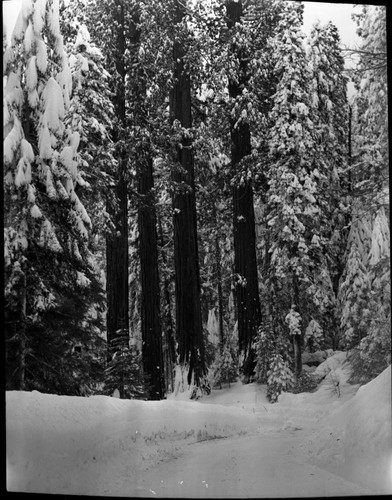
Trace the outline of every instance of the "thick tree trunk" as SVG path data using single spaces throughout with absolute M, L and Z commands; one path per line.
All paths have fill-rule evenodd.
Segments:
M 26 275 L 24 271 L 22 278 L 22 282 L 20 290 L 21 316 L 19 336 L 20 336 L 20 346 L 19 369 L 19 390 L 24 391 L 26 387 L 25 383 L 26 361 L 26 324 L 27 302 L 27 284 Z
M 143 367 L 145 372 L 149 377 L 150 389 L 149 393 L 150 399 L 162 399 L 164 394 L 162 343 L 162 338 L 160 314 L 160 298 L 156 222 L 154 199 L 152 194 L 153 184 L 153 169 L 152 160 L 148 159 L 143 166 L 139 166 L 139 193 L 144 197 L 139 206 L 138 217 L 140 248 L 141 278 L 142 295 L 141 300 L 141 319 L 143 347 L 142 346 Z
M 295 379 L 298 380 L 302 372 L 302 352 L 303 334 L 299 335 L 293 335 L 294 367 L 294 371 Z M 292 302 L 296 307 L 296 311 L 300 313 L 301 309 L 299 301 L 299 288 L 298 279 L 296 275 L 293 276 L 292 298 Z M 301 331 L 304 325 L 304 320 L 302 317 L 301 326 Z
M 174 369 L 176 358 L 174 334 L 174 327 L 172 318 L 170 289 L 169 291 L 170 282 L 166 275 L 163 280 L 164 308 L 163 321 L 164 343 L 163 351 L 165 370 L 165 376 L 167 391 L 174 391 Z M 164 266 L 166 267 L 167 263 L 166 255 L 164 251 L 165 245 L 162 224 L 160 218 L 158 218 L 160 244 L 162 251 L 162 261 Z
M 293 339 L 294 361 L 294 371 L 295 379 L 298 380 L 302 372 L 302 364 L 301 343 L 301 335 L 293 335 Z
M 251 346 L 261 319 L 261 312 L 259 296 L 256 253 L 256 244 L 255 221 L 253 198 L 253 191 L 250 181 L 245 180 L 241 184 L 233 185 L 233 219 L 234 241 L 234 271 L 237 278 L 236 283 L 236 302 L 240 353 L 243 357 L 243 364 L 242 368 L 245 381 L 249 381 L 255 366 L 254 353 Z M 231 154 L 232 170 L 235 175 L 237 167 L 244 158 L 251 153 L 251 145 L 249 125 L 245 121 L 238 122 L 235 117 L 231 122 Z M 229 80 L 229 96 L 235 98 L 239 96 L 247 82 L 247 74 L 246 61 L 234 45 L 232 49 L 240 61 L 238 81 Z M 241 21 L 242 11 L 242 2 L 229 1 L 227 6 L 228 27 L 231 28 Z
M 130 76 L 134 91 L 135 99 L 131 103 L 134 120 L 140 135 L 136 143 L 135 165 L 138 176 L 138 190 L 140 197 L 138 211 L 139 245 L 141 281 L 141 317 L 143 369 L 149 380 L 149 399 L 163 399 L 164 391 L 164 370 L 162 348 L 162 338 L 160 308 L 160 287 L 158 267 L 158 251 L 155 200 L 153 190 L 153 162 L 147 126 L 147 112 L 145 104 L 146 88 L 145 78 L 139 60 L 139 50 L 140 44 L 139 11 L 137 7 L 133 13 L 133 21 L 130 26 L 129 33 L 131 52 Z
M 244 357 L 243 373 L 246 380 L 251 376 L 255 365 L 252 343 L 261 319 L 257 271 L 255 226 L 253 206 L 253 197 L 252 186 L 248 185 L 233 188 L 234 261 L 235 265 L 235 273 L 238 278 L 236 284 L 238 329 L 239 335 L 239 348 Z
M 124 178 L 121 183 L 119 179 L 116 192 L 118 204 L 118 209 L 115 211 L 109 203 L 108 208 L 114 220 L 116 232 L 107 239 L 106 253 L 107 265 L 107 336 L 110 360 L 116 349 L 115 345 L 115 341 L 118 336 L 124 337 L 129 336 L 128 288 L 128 234 L 127 203 L 128 199 L 127 192 L 127 183 Z
M 128 251 L 128 184 L 126 168 L 127 160 L 124 151 L 119 151 L 117 179 L 114 195 L 117 203 L 117 208 L 110 200 L 108 204 L 108 212 L 113 218 L 115 229 L 114 233 L 107 238 L 106 256 L 107 260 L 107 326 L 108 360 L 112 359 L 114 353 L 120 348 L 129 346 L 129 320 Z M 117 116 L 121 127 L 125 126 L 125 94 L 124 90 L 125 74 L 125 69 L 123 56 L 125 52 L 124 19 L 123 2 L 116 0 L 117 9 L 114 16 L 118 24 L 116 47 L 116 68 L 120 78 L 120 82 L 116 90 L 114 101 Z M 124 385 L 123 376 L 121 376 L 119 382 L 120 397 L 124 397 Z M 114 136 L 115 141 L 120 139 L 119 133 L 115 131 Z
M 219 330 L 219 334 L 220 344 L 223 348 L 224 340 L 224 335 L 223 312 L 223 295 L 222 278 L 221 255 L 220 247 L 219 242 L 219 235 L 216 231 L 215 240 L 215 252 L 216 274 L 217 283 L 218 301 L 218 312 Z
M 183 133 L 181 143 L 177 147 L 177 164 L 173 169 L 172 178 L 176 185 L 173 197 L 174 227 L 174 250 L 176 295 L 176 323 L 178 343 L 179 361 L 180 365 L 189 365 L 188 378 L 188 384 L 193 380 L 196 386 L 200 386 L 206 371 L 204 356 L 204 349 L 200 300 L 200 280 L 198 256 L 194 165 L 191 139 Z M 185 55 L 182 45 L 175 40 L 173 52 L 175 64 L 175 83 L 170 98 L 170 109 L 172 122 L 178 121 L 182 128 L 188 129 L 192 126 L 191 103 L 191 86 L 190 77 L 185 69 L 183 60 Z M 181 2 L 176 0 L 175 15 L 175 24 L 180 23 L 185 15 L 185 8 Z

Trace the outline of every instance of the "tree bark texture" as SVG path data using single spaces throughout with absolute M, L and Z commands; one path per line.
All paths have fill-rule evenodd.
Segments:
M 138 210 L 139 245 L 141 282 L 141 322 L 143 371 L 148 376 L 149 386 L 149 399 L 156 400 L 162 399 L 164 395 L 164 369 L 162 349 L 162 337 L 160 307 L 160 287 L 158 267 L 158 250 L 153 173 L 153 162 L 147 124 L 147 112 L 145 104 L 146 88 L 145 78 L 138 57 L 140 44 L 139 11 L 137 4 L 132 16 L 132 22 L 129 32 L 132 59 L 130 77 L 133 81 L 133 86 L 135 99 L 131 104 L 134 116 L 134 121 L 138 128 L 140 135 L 135 134 L 135 165 L 138 177 L 138 192 L 140 196 Z
M 128 298 L 129 289 L 128 284 L 128 221 L 127 204 L 128 200 L 127 183 L 120 171 L 120 178 L 124 180 L 118 182 L 116 191 L 118 204 L 117 211 L 109 203 L 108 210 L 114 221 L 115 227 L 115 232 L 107 238 L 106 249 L 107 273 L 107 330 L 108 352 L 108 359 L 111 360 L 114 353 L 119 345 L 128 346 L 129 340 L 129 321 Z
M 298 380 L 302 372 L 302 347 L 304 335 L 303 329 L 304 325 L 303 317 L 302 319 L 301 326 L 302 335 L 293 335 L 294 366 L 294 371 L 295 379 Z M 298 279 L 296 275 L 293 276 L 292 297 L 292 304 L 294 304 L 297 312 L 301 313 L 301 310 L 299 298 L 299 286 Z
M 293 339 L 294 361 L 294 371 L 295 379 L 298 380 L 302 372 L 302 364 L 301 343 L 301 335 L 293 335 Z
M 139 168 L 139 192 L 144 198 L 140 201 L 138 213 L 139 238 L 140 244 L 139 248 L 141 268 L 141 287 L 142 291 L 141 304 L 142 347 L 143 367 L 144 371 L 149 377 L 150 388 L 149 393 L 150 399 L 162 399 L 164 394 L 164 380 L 163 376 L 164 370 L 162 351 L 162 337 L 160 313 L 160 289 L 158 269 L 158 259 L 155 205 L 152 193 L 153 185 L 153 165 L 151 157 Z
M 129 316 L 128 253 L 128 184 L 126 168 L 127 160 L 123 148 L 119 148 L 118 169 L 114 196 L 117 206 L 110 201 L 108 205 L 108 212 L 111 216 L 115 227 L 114 233 L 107 238 L 106 256 L 107 264 L 107 326 L 108 358 L 109 362 L 113 355 L 120 346 L 129 347 Z M 125 94 L 124 90 L 125 70 L 123 56 L 125 51 L 124 18 L 123 2 L 117 0 L 116 4 L 117 8 L 114 15 L 118 23 L 115 59 L 116 66 L 120 82 L 116 90 L 114 101 L 116 113 L 121 127 L 125 126 Z M 120 131 L 114 131 L 114 140 L 118 141 L 122 139 Z M 124 388 L 119 387 L 120 397 Z
M 163 281 L 163 297 L 164 301 L 163 322 L 162 327 L 164 334 L 164 338 L 163 353 L 165 369 L 165 376 L 167 392 L 173 391 L 174 385 L 174 369 L 176 358 L 174 334 L 174 326 L 172 316 L 172 310 L 170 290 L 170 281 L 167 276 L 164 276 Z M 164 250 L 165 244 L 161 219 L 158 216 L 159 238 L 159 243 L 162 250 L 161 256 L 164 267 L 167 267 L 167 258 Z
M 206 372 L 204 352 L 200 298 L 200 278 L 198 254 L 196 207 L 194 173 L 194 162 L 192 150 L 192 141 L 186 134 L 182 134 L 181 142 L 177 147 L 177 163 L 172 170 L 172 179 L 176 185 L 173 196 L 174 228 L 174 249 L 176 297 L 176 324 L 178 344 L 179 363 L 183 365 L 189 364 L 188 383 L 190 384 L 194 375 L 194 384 L 200 387 L 201 380 Z M 184 67 L 183 59 L 185 55 L 181 42 L 175 40 L 173 52 L 175 64 L 175 83 L 170 98 L 170 109 L 172 122 L 177 120 L 183 128 L 188 129 L 192 126 L 191 103 L 191 87 L 190 76 Z M 185 11 L 184 5 L 177 0 L 175 12 L 175 24 L 180 23 L 184 17 Z
M 219 242 L 219 235 L 217 230 L 215 237 L 215 253 L 216 275 L 217 282 L 218 302 L 218 310 L 219 332 L 219 337 L 221 348 L 223 348 L 224 340 L 225 340 L 224 336 L 223 309 L 223 290 L 222 281 L 221 252 Z
M 246 180 L 240 184 L 234 185 L 232 193 L 233 201 L 234 261 L 234 271 L 237 278 L 236 283 L 236 300 L 239 342 L 239 350 L 243 357 L 243 364 L 242 369 L 245 380 L 249 380 L 255 367 L 254 353 L 251 346 L 261 319 L 261 312 L 259 296 L 256 253 L 256 243 L 255 220 L 253 197 L 253 189 L 250 181 Z M 243 121 L 236 123 L 237 119 L 231 119 L 231 160 L 233 172 L 245 157 L 251 153 L 251 137 L 248 123 Z M 239 70 L 238 81 L 229 80 L 229 96 L 235 98 L 242 94 L 242 90 L 247 83 L 247 73 L 246 62 L 240 52 L 233 46 L 233 50 L 239 60 Z M 229 1 L 227 5 L 227 23 L 230 29 L 241 21 L 242 11 L 242 2 Z

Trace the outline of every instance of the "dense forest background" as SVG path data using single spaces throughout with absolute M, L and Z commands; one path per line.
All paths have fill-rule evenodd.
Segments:
M 196 398 L 214 387 L 240 378 L 245 382 L 256 380 L 266 384 L 271 402 L 284 390 L 299 391 L 313 387 L 312 374 L 302 369 L 304 356 L 318 351 L 346 350 L 353 366 L 352 381 L 361 384 L 377 376 L 390 362 L 390 241 L 386 18 L 385 7 L 367 6 L 355 17 L 362 46 L 351 51 L 342 49 L 336 26 L 315 24 L 308 38 L 301 32 L 303 4 L 280 0 L 164 0 L 31 0 L 24 3 L 9 44 L 3 33 L 4 87 L 4 224 L 6 388 L 70 395 L 117 394 L 123 398 L 163 399 L 168 393 L 188 390 Z M 351 54 L 357 58 L 356 68 L 348 73 L 343 59 Z M 357 93 L 348 103 L 347 78 L 353 79 Z

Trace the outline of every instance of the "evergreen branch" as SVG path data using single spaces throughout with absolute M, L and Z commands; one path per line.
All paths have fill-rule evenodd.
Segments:
M 33 354 L 30 352 L 29 351 L 26 355 L 36 360 L 36 361 L 44 366 L 45 366 L 61 377 L 61 373 L 51 366 L 51 365 L 44 361 L 38 358 Z

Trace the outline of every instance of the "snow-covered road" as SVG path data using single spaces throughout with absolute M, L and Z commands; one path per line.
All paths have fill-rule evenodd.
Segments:
M 301 450 L 303 440 L 302 431 L 297 431 L 298 435 L 292 435 L 292 431 L 282 431 L 278 434 L 243 436 L 203 442 L 189 445 L 179 458 L 163 462 L 148 470 L 136 479 L 136 485 L 129 491 L 130 496 L 219 498 L 275 497 L 307 497 L 361 495 L 371 492 L 334 474 L 307 463 L 305 455 Z
M 181 498 L 196 497 L 202 498 L 303 497 L 358 495 L 371 494 L 371 492 L 334 474 L 307 463 L 305 455 L 301 450 L 303 439 L 302 432 L 298 430 L 298 436 L 289 431 L 283 431 L 278 434 L 243 436 L 202 442 L 190 445 L 178 458 L 158 464 L 136 479 L 136 483 L 130 492 L 130 496 L 141 496 Z
M 105 396 L 94 396 L 87 398 L 12 391 L 6 393 L 7 489 L 16 492 L 125 497 L 240 498 L 354 496 L 392 494 L 391 373 L 390 367 L 372 381 L 359 389 L 346 383 L 344 365 L 345 353 L 337 353 L 317 369 L 332 368 L 341 381 L 339 397 L 326 377 L 315 393 L 281 394 L 278 403 L 270 404 L 266 397 L 266 387 L 255 383 L 244 385 L 239 382 L 195 401 L 175 396 L 163 401 L 122 400 Z

